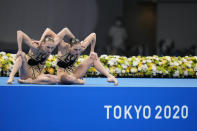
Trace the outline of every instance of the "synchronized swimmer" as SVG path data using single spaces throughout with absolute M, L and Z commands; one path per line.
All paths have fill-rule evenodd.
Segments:
M 15 62 L 7 83 L 11 85 L 14 80 L 14 76 L 19 69 L 19 75 L 20 79 L 18 81 L 19 83 L 40 84 L 84 84 L 86 80 L 82 78 L 86 73 L 91 66 L 93 66 L 102 74 L 107 77 L 107 82 L 112 82 L 116 85 L 119 85 L 117 79 L 107 71 L 101 63 L 97 55 L 94 51 L 95 46 L 96 42 L 96 34 L 92 33 L 88 36 L 82 41 L 78 40 L 71 32 L 68 28 L 64 28 L 56 35 L 51 29 L 47 28 L 41 37 L 39 41 L 32 40 L 31 38 L 21 31 L 17 31 L 18 52 L 17 53 Z M 44 74 L 44 67 L 45 63 L 49 56 L 52 52 L 58 45 L 57 75 Z M 89 45 L 91 45 L 91 49 L 88 58 L 76 67 L 73 66 L 77 60 L 83 51 L 84 52 Z M 22 44 L 23 40 L 30 48 L 29 52 L 26 57 L 26 54 L 22 50 Z M 65 36 L 69 38 L 70 42 L 68 43 L 63 40 Z

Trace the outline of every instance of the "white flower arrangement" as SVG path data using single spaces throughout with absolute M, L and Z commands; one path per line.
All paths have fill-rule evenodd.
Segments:
M 173 75 L 173 77 L 179 77 L 179 72 L 180 71 L 176 70 Z
M 189 57 L 191 56 L 179 57 L 175 57 L 167 56 L 159 57 L 155 55 L 153 56 L 141 57 L 143 56 L 133 56 L 128 58 L 124 56 L 120 56 L 116 55 L 115 56 L 109 55 L 101 55 L 99 58 L 101 62 L 104 66 L 106 70 L 112 74 L 117 77 L 157 77 L 161 78 L 164 77 L 168 78 L 172 77 L 181 78 L 197 78 L 197 56 Z M 8 76 L 10 73 L 13 66 L 16 55 L 14 54 L 7 53 L 3 52 L 0 52 L 0 76 Z M 54 74 L 54 76 L 57 72 L 57 55 L 50 55 L 45 65 L 45 73 Z M 93 67 L 91 67 L 88 71 L 86 75 L 86 76 L 91 77 L 96 77 L 101 76 L 100 72 L 99 72 Z M 75 65 L 76 66 L 82 63 L 88 56 L 86 55 L 81 55 Z

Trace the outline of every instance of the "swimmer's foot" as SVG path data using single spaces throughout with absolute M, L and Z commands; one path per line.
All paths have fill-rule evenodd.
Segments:
M 9 77 L 9 80 L 8 78 L 7 84 L 13 84 L 14 81 L 14 77 Z
M 85 84 L 85 79 L 79 79 L 79 84 Z
M 111 75 L 107 78 L 107 82 L 113 82 L 115 84 L 113 85 L 118 85 L 118 82 L 116 78 L 112 75 Z

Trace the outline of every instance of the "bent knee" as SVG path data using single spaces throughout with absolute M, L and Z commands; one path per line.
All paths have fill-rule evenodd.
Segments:
M 23 51 L 21 54 L 22 57 L 26 57 L 26 55 Z
M 23 60 L 21 61 L 26 61 L 26 54 L 23 52 L 22 52 L 19 57 Z

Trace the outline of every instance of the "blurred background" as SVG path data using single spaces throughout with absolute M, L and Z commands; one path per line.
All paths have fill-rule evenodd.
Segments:
M 39 40 L 44 30 L 48 27 L 57 33 L 64 27 L 68 27 L 73 33 L 77 37 L 82 40 L 93 31 L 97 34 L 96 52 L 100 55 L 103 54 L 109 54 L 126 56 L 143 55 L 141 56 L 157 55 L 161 56 L 166 55 L 174 56 L 197 55 L 197 0 L 19 0 L 15 1 L 11 0 L 0 0 L 0 51 L 3 51 L 12 53 L 16 53 L 17 51 L 16 31 L 21 30 L 31 37 L 32 39 Z M 28 47 L 24 46 L 23 51 L 28 52 Z

